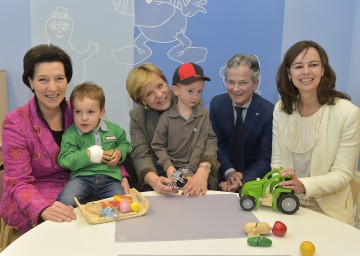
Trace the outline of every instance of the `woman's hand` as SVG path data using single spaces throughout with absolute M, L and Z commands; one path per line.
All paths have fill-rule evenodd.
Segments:
M 125 177 L 123 177 L 121 182 L 121 186 L 124 190 L 125 195 L 126 194 L 129 194 L 130 186 L 127 178 Z
M 187 181 L 187 182 L 182 189 L 182 194 L 187 196 L 190 197 L 197 197 L 200 195 L 206 195 L 207 189 L 207 182 L 209 174 L 207 170 L 203 168 L 199 168 L 194 175 L 195 176 L 190 177 L 186 177 Z
M 171 179 L 173 174 L 177 171 L 176 170 L 174 166 L 169 166 L 167 169 L 166 173 L 168 178 Z
M 279 185 L 285 187 L 283 188 L 287 188 L 291 189 L 297 194 L 305 193 L 305 188 L 301 181 L 298 179 L 294 169 L 288 168 L 286 168 L 280 171 L 281 176 L 285 177 L 286 176 L 291 176 L 291 179 L 283 182 L 279 183 Z
M 71 206 L 64 205 L 64 204 L 58 201 L 55 201 L 52 205 L 48 207 L 41 213 L 41 217 L 44 221 L 48 220 L 58 222 L 69 222 L 76 219 L 76 215 L 73 211 L 73 207 Z
M 169 195 L 178 193 L 178 188 L 176 187 L 176 183 L 172 179 L 166 178 L 168 177 L 159 176 L 154 172 L 151 172 L 147 173 L 144 179 L 145 179 L 145 182 L 149 184 L 157 193 L 162 194 Z M 169 187 L 168 184 L 170 183 L 174 185 L 174 187 Z

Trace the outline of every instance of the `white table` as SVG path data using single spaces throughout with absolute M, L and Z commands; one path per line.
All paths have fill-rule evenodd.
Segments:
M 116 243 L 114 235 L 115 231 L 115 222 L 93 225 L 88 224 L 76 209 L 77 220 L 69 223 L 58 223 L 47 221 L 36 227 L 19 238 L 2 252 L 0 256 L 43 256 L 62 256 L 66 255 L 107 256 L 130 255 L 289 255 L 296 256 L 300 255 L 299 246 L 302 241 L 308 240 L 313 242 L 316 247 L 316 256 L 360 255 L 360 230 L 329 217 L 301 207 L 295 215 L 286 215 L 266 207 L 252 211 L 259 221 L 267 222 L 271 227 L 277 219 L 287 224 L 288 231 L 284 237 L 270 236 L 273 243 L 271 247 L 252 247 L 247 245 L 246 238 L 174 241 L 160 242 L 132 242 Z M 156 192 L 146 192 L 144 196 L 156 196 Z M 223 193 L 211 191 L 208 193 Z

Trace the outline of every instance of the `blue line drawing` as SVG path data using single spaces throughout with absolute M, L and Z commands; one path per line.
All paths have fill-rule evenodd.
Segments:
M 146 60 L 152 55 L 152 50 L 146 43 L 153 42 L 163 44 L 168 44 L 174 42 L 178 43 L 167 52 L 167 56 L 171 59 L 182 64 L 189 62 L 200 63 L 205 61 L 207 56 L 208 50 L 204 47 L 193 47 L 191 39 L 186 34 L 188 18 L 194 17 L 198 13 L 207 13 L 207 11 L 203 6 L 207 4 L 207 0 L 116 0 L 112 0 L 115 10 L 121 14 L 126 15 L 133 15 L 135 20 L 135 27 L 139 30 L 139 34 L 135 39 L 133 45 L 129 45 L 112 51 L 111 53 L 118 64 L 136 65 Z M 134 63 L 129 63 L 129 56 L 134 55 Z
M 61 7 L 57 7 L 51 14 L 46 22 L 45 27 L 45 33 L 49 43 L 53 44 L 60 47 L 64 50 L 71 56 L 73 63 L 73 73 L 72 84 L 78 84 L 84 82 L 86 75 L 86 67 L 85 62 L 89 60 L 94 54 L 99 52 L 99 45 L 92 41 L 88 41 L 88 47 L 83 51 L 78 50 L 72 45 L 71 40 L 72 35 L 74 27 L 74 22 L 70 17 L 68 12 L 66 8 Z

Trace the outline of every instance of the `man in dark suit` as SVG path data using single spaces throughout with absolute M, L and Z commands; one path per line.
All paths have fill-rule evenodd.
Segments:
M 262 178 L 270 169 L 272 146 L 272 118 L 274 105 L 259 95 L 255 93 L 260 81 L 260 65 L 256 55 L 251 55 L 237 54 L 225 64 L 224 80 L 226 85 L 227 93 L 216 96 L 211 100 L 210 107 L 210 117 L 213 128 L 218 138 L 218 160 L 221 164 L 218 177 L 219 185 L 220 189 L 224 191 L 236 191 L 240 189 L 245 182 L 258 178 Z M 236 144 L 235 127 L 237 115 L 241 115 L 243 122 L 241 146 Z M 237 114 L 235 107 L 242 107 L 242 113 Z M 238 147 L 243 148 L 239 153 L 233 154 L 238 151 Z

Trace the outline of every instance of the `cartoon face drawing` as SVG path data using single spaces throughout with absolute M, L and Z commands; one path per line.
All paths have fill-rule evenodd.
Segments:
M 51 16 L 47 22 L 46 32 L 48 36 L 52 34 L 58 39 L 62 39 L 68 32 L 72 26 L 73 22 L 70 18 L 68 13 L 66 9 L 61 7 L 57 7 L 56 10 L 51 13 Z
M 48 43 L 54 44 L 60 47 L 66 51 L 72 57 L 73 65 L 73 75 L 69 89 L 67 93 L 70 93 L 72 88 L 72 84 L 76 84 L 80 83 L 84 81 L 86 76 L 86 61 L 91 58 L 94 54 L 99 52 L 99 44 L 92 41 L 88 41 L 87 47 L 86 44 L 83 50 L 73 46 L 72 41 L 72 35 L 74 28 L 74 21 L 70 17 L 70 15 L 67 9 L 62 7 L 57 7 L 51 14 L 47 21 L 45 25 L 45 33 L 48 39 Z

